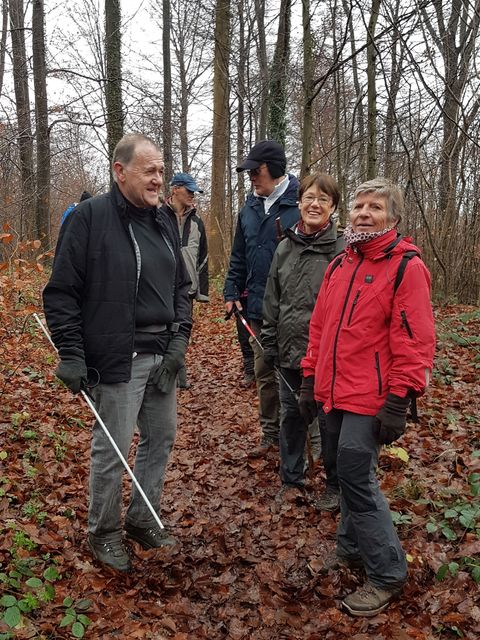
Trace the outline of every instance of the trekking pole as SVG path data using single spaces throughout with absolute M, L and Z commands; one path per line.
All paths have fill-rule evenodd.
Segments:
M 260 341 L 244 317 L 240 312 L 238 308 L 234 305 L 232 311 L 226 315 L 226 319 L 229 319 L 231 317 L 232 313 L 236 315 L 243 325 L 249 334 L 255 341 L 261 350 L 264 351 L 264 348 Z M 284 383 L 288 389 L 294 396 L 298 401 L 298 391 L 294 390 L 286 378 L 282 373 L 279 367 L 274 365 L 275 370 Z
M 128 463 L 114 440 L 96 409 L 93 400 L 88 392 L 81 388 L 81 394 L 94 415 L 98 423 L 104 432 L 118 456 L 121 462 L 144 501 L 147 507 L 153 516 L 155 521 L 160 528 L 164 530 L 164 526 L 131 469 L 128 464 Z M 40 327 L 45 336 L 57 353 L 58 352 L 44 324 L 38 315 L 34 312 L 33 316 Z

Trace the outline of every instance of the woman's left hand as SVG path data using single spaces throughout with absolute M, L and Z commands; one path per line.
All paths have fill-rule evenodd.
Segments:
M 381 444 L 390 444 L 402 436 L 405 431 L 407 411 L 411 401 L 410 397 L 402 398 L 394 394 L 389 393 L 385 401 L 384 405 L 374 419 L 374 430 L 377 441 Z

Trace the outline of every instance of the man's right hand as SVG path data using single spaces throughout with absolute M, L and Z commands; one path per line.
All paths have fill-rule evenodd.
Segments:
M 240 311 L 244 310 L 239 300 L 234 300 L 236 301 L 227 301 L 225 304 L 226 314 L 229 318 L 232 315 L 234 306 Z
M 298 401 L 300 413 L 306 425 L 310 425 L 318 415 L 318 408 L 317 403 L 314 398 L 314 376 L 302 377 L 299 400 Z
M 63 355 L 55 373 L 55 374 L 74 394 L 78 394 L 85 385 L 86 385 L 88 376 L 87 369 L 84 359 L 80 357 Z

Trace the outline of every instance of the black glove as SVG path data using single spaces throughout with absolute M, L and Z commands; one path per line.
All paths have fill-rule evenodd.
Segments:
M 87 369 L 84 358 L 83 356 L 74 354 L 61 354 L 61 360 L 54 374 L 75 394 L 78 394 L 87 382 Z
M 300 390 L 300 394 L 298 402 L 300 414 L 307 425 L 310 425 L 318 415 L 318 408 L 317 403 L 314 398 L 314 383 L 315 379 L 313 375 L 308 377 L 303 377 Z
M 267 366 L 272 369 L 279 366 L 279 362 L 278 353 L 276 350 L 265 348 L 263 352 L 263 359 Z
M 185 335 L 176 333 L 171 337 L 161 363 L 154 368 L 150 375 L 151 382 L 156 385 L 160 392 L 164 393 L 168 393 L 172 391 L 176 384 L 176 377 L 179 369 L 185 365 L 185 355 L 189 341 Z
M 407 411 L 411 401 L 410 397 L 402 398 L 389 392 L 383 406 L 376 416 L 374 423 L 374 431 L 377 441 L 381 444 L 390 444 L 402 436 L 405 431 Z

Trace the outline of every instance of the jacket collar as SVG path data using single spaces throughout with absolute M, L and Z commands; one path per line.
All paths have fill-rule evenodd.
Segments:
M 285 235 L 294 242 L 302 245 L 314 247 L 332 243 L 337 241 L 337 226 L 336 222 L 332 220 L 330 225 L 324 232 L 309 243 L 305 242 L 302 237 L 297 234 L 296 231 L 298 227 L 298 223 L 297 223 L 285 231 Z
M 396 229 L 392 229 L 392 230 L 379 237 L 364 243 L 358 243 L 347 248 L 347 253 L 352 254 L 359 254 L 371 260 L 376 260 L 384 258 L 389 254 L 403 252 L 399 245 L 402 240 L 402 237 Z
M 275 204 L 290 206 L 296 205 L 298 201 L 298 196 L 299 180 L 292 174 L 288 174 L 289 182 L 287 189 L 279 198 Z M 246 202 L 251 206 L 255 207 L 259 206 L 264 207 L 263 202 L 264 198 L 257 196 L 252 192 L 251 192 L 248 197 Z

